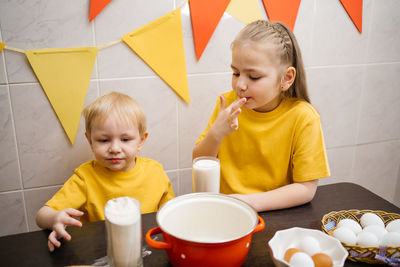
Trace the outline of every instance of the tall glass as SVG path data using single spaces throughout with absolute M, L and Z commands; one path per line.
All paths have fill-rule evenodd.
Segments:
M 219 193 L 220 187 L 220 160 L 215 157 L 203 156 L 194 159 L 192 168 L 193 180 L 193 192 L 210 192 Z
M 108 201 L 105 206 L 105 217 L 107 244 L 107 253 L 109 264 L 110 266 L 119 267 L 134 267 L 143 266 L 141 251 L 141 216 L 140 203 L 138 200 L 128 197 L 119 197 Z

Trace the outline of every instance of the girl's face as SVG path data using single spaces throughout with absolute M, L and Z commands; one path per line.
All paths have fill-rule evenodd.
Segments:
M 92 150 L 97 161 L 104 167 L 113 171 L 126 171 L 132 169 L 135 165 L 136 154 L 140 151 L 147 137 L 147 131 L 141 139 L 137 126 L 130 125 L 121 120 L 114 115 L 111 115 L 104 120 L 96 119 L 93 122 L 90 136 L 86 135 Z
M 250 41 L 239 43 L 240 44 L 235 43 L 232 48 L 232 64 L 231 66 L 233 71 L 232 82 L 232 87 L 240 99 L 241 98 L 246 98 L 246 102 L 243 107 L 248 109 L 252 109 L 258 112 L 267 112 L 276 108 L 279 104 L 281 100 L 281 92 L 286 89 L 281 87 L 282 67 L 278 65 L 278 61 L 273 54 L 275 50 L 269 43 L 258 43 Z

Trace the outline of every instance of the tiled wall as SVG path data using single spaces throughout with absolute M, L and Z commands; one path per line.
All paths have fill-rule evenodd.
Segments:
M 304 57 L 312 101 L 321 114 L 332 176 L 319 182 L 323 184 L 345 181 L 359 183 L 400 207 L 400 86 L 398 80 L 400 72 L 400 0 L 364 0 L 363 21 L 363 33 L 359 34 L 338 0 L 302 0 L 294 32 L 298 38 Z M 230 89 L 230 43 L 243 24 L 228 14 L 224 15 L 199 62 L 195 58 L 189 12 L 187 4 L 182 10 L 185 53 L 191 99 L 190 106 L 182 102 L 164 82 L 123 43 L 99 51 L 86 98 L 86 104 L 107 91 L 116 90 L 129 94 L 142 104 L 148 116 L 149 138 L 141 155 L 156 159 L 164 165 L 178 195 L 191 192 L 191 152 L 195 141 L 205 126 L 218 95 Z M 28 62 L 23 54 L 3 49 L 0 57 L 0 236 L 38 229 L 34 220 L 36 212 L 59 188 L 79 164 L 92 158 L 89 147 L 84 137 L 83 120 L 80 125 L 75 144 L 71 146 Z M 0 1 L 0 40 L 8 45 L 23 49 L 55 48 L 87 46 L 100 46 L 119 39 L 123 35 L 173 10 L 182 4 L 183 0 L 113 0 L 92 23 L 88 22 L 89 0 L 39 0 L 35 1 Z

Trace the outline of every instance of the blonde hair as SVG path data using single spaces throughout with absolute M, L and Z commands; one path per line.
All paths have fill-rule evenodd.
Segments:
M 276 54 L 280 60 L 280 63 L 285 66 L 293 66 L 296 70 L 296 76 L 294 82 L 289 89 L 283 92 L 283 96 L 288 97 L 294 97 L 306 101 L 310 103 L 306 81 L 305 71 L 301 54 L 301 52 L 296 39 L 291 30 L 284 24 L 280 22 L 271 22 L 263 20 L 258 20 L 249 24 L 243 29 L 241 31 L 231 45 L 240 44 L 241 42 L 250 41 L 258 42 L 265 41 L 274 44 L 276 48 Z
M 111 92 L 99 97 L 94 101 L 88 105 L 83 109 L 83 115 L 85 119 L 85 128 L 88 135 L 90 136 L 93 121 L 98 119 L 102 120 L 106 119 L 109 115 L 116 115 L 122 121 L 128 123 L 137 127 L 139 131 L 140 136 L 143 137 L 146 131 L 146 117 L 144 112 L 141 106 L 134 100 L 129 96 L 121 93 L 115 92 Z

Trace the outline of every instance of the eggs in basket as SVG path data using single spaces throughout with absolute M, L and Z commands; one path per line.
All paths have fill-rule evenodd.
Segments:
M 338 239 L 349 252 L 349 259 L 353 261 L 359 261 L 374 264 L 387 264 L 393 261 L 400 262 L 400 258 L 396 256 L 400 250 L 400 214 L 388 213 L 383 211 L 361 210 L 348 210 L 346 211 L 334 211 L 325 215 L 322 220 L 322 227 L 323 231 Z

